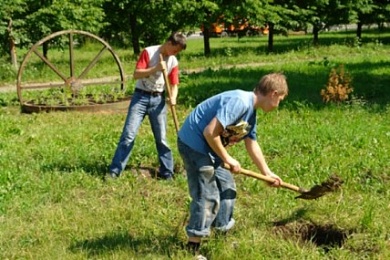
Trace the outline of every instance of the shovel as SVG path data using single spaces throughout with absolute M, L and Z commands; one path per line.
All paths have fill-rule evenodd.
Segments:
M 326 193 L 331 192 L 338 190 L 343 182 L 337 175 L 332 175 L 328 180 L 319 185 L 315 185 L 309 190 L 303 188 L 286 182 L 282 182 L 280 186 L 287 189 L 300 193 L 301 194 L 295 198 L 297 198 L 310 200 L 319 198 L 326 194 Z M 235 174 L 240 174 L 259 179 L 268 183 L 272 185 L 275 181 L 275 179 L 246 169 L 241 169 L 241 171 Z M 229 164 L 222 164 L 223 168 L 230 170 Z
M 171 90 L 168 75 L 166 69 L 162 69 L 164 70 L 162 71 L 164 79 L 167 92 L 169 100 L 170 107 L 172 114 L 175 126 L 176 132 L 176 134 L 179 130 L 179 126 L 176 112 L 175 105 L 174 106 L 171 102 Z M 160 54 L 160 60 L 162 61 L 164 60 L 162 54 Z

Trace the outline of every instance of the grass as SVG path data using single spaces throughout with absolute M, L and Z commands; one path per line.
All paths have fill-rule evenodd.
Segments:
M 281 38 L 274 54 L 263 53 L 258 46 L 264 44 L 264 38 L 212 39 L 213 57 L 203 59 L 201 40 L 191 40 L 187 50 L 180 55 L 181 67 L 189 72 L 183 73 L 177 110 L 180 123 L 194 106 L 209 96 L 228 89 L 240 88 L 250 90 L 263 74 L 276 70 L 283 71 L 288 77 L 290 93 L 278 111 L 267 114 L 258 111 L 258 138 L 271 168 L 287 182 L 309 188 L 324 181 L 331 173 L 337 173 L 344 181 L 342 190 L 312 201 L 294 199 L 295 194 L 289 190 L 269 188 L 258 180 L 237 175 L 238 198 L 235 212 L 236 226 L 225 238 L 213 233 L 202 246 L 202 253 L 213 259 L 388 259 L 390 255 L 387 214 L 390 192 L 389 187 L 390 135 L 388 95 L 389 68 L 385 56 L 388 52 L 385 35 L 381 35 L 384 44 L 375 44 L 376 33 L 362 47 L 352 47 L 345 44 L 348 34 L 323 36 L 330 44 L 312 48 L 302 36 Z M 184 230 L 189 201 L 186 181 L 175 143 L 174 121 L 169 118 L 169 141 L 174 152 L 177 176 L 173 183 L 162 182 L 147 176 L 148 172 L 158 167 L 156 151 L 148 120 L 142 125 L 127 169 L 117 182 L 103 183 L 102 178 L 113 155 L 125 119 L 126 113 L 98 113 L 62 112 L 31 114 L 21 114 L 15 93 L 0 93 L 0 249 L 0 259 L 193 259 L 182 247 L 186 239 Z M 331 68 L 342 62 L 353 77 L 354 98 L 348 105 L 325 105 L 321 102 L 320 91 L 325 85 Z M 241 143 L 231 148 L 232 155 L 239 160 L 244 168 L 256 171 Z M 329 239 L 321 245 L 315 235 L 324 229 Z M 129 58 L 125 71 L 130 72 L 132 68 L 128 51 L 118 50 L 121 55 Z M 244 63 L 258 63 L 250 67 L 239 67 Z M 336 234 L 347 235 L 343 241 Z M 190 72 L 198 67 L 206 70 Z M 307 232 L 314 227 L 315 233 Z

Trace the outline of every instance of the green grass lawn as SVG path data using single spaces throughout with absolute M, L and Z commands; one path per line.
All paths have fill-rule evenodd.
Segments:
M 353 46 L 353 35 L 322 34 L 323 45 L 316 47 L 309 45 L 310 36 L 279 37 L 273 55 L 265 52 L 266 38 L 234 38 L 212 39 L 213 56 L 207 59 L 202 56 L 202 43 L 199 39 L 190 40 L 186 51 L 180 55 L 181 68 L 188 71 L 182 74 L 177 110 L 180 124 L 197 103 L 212 95 L 225 90 L 238 88 L 251 90 L 263 74 L 273 71 L 283 71 L 287 76 L 290 89 L 289 95 L 278 110 L 268 114 L 258 112 L 258 139 L 272 170 L 288 182 L 301 187 L 309 188 L 324 181 L 333 173 L 345 180 L 342 189 L 315 200 L 295 200 L 296 193 L 285 189 L 273 189 L 258 180 L 240 175 L 235 176 L 238 196 L 235 214 L 236 226 L 226 237 L 213 233 L 202 246 L 201 252 L 211 259 L 388 259 L 390 255 L 389 225 L 387 213 L 389 209 L 390 131 L 388 44 L 386 36 L 373 33 L 365 38 L 362 46 Z M 184 229 L 187 218 L 189 201 L 186 180 L 176 146 L 173 119 L 169 117 L 169 141 L 173 150 L 177 172 L 175 182 L 168 183 L 149 177 L 158 166 L 153 138 L 147 119 L 142 125 L 127 169 L 118 181 L 107 183 L 102 180 L 114 152 L 125 119 L 126 113 L 100 113 L 58 112 L 31 114 L 21 113 L 15 92 L 0 93 L 0 259 L 194 259 L 181 247 L 186 240 Z M 326 85 L 331 68 L 342 63 L 353 78 L 353 100 L 340 105 L 322 103 L 320 91 Z M 245 169 L 256 171 L 245 151 L 242 143 L 229 149 Z M 133 70 L 135 59 L 128 51 L 118 50 L 128 75 Z M 41 80 L 41 74 L 31 73 L 31 80 Z M 128 82 L 129 91 L 134 86 Z M 240 67 L 249 63 L 251 67 Z

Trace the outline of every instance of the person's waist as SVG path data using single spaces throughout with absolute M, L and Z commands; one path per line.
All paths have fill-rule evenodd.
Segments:
M 138 88 L 135 88 L 135 92 L 137 92 L 143 94 L 154 96 L 159 96 L 164 94 L 164 91 L 160 92 L 162 91 L 149 91 Z

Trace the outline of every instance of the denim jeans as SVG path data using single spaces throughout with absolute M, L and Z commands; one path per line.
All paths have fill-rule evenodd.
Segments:
M 179 152 L 184 162 L 184 165 L 187 172 L 187 179 L 189 191 L 192 200 L 190 206 L 190 217 L 188 225 L 186 227 L 187 236 L 192 237 L 202 237 L 209 236 L 211 227 L 221 231 L 227 231 L 233 227 L 235 222 L 232 217 L 236 198 L 236 186 L 232 174 L 227 170 L 221 167 L 221 162 L 219 158 L 214 158 L 213 156 L 200 153 L 192 149 L 188 146 L 178 139 L 177 143 Z
M 166 139 L 166 131 L 167 109 L 164 96 L 160 95 L 155 96 L 143 93 L 134 92 L 130 104 L 122 133 L 109 169 L 110 173 L 113 173 L 119 176 L 126 166 L 131 154 L 132 149 L 134 145 L 136 136 L 140 126 L 146 115 L 148 115 L 155 141 L 160 165 L 159 174 L 162 177 L 168 177 L 173 175 L 173 156 Z

